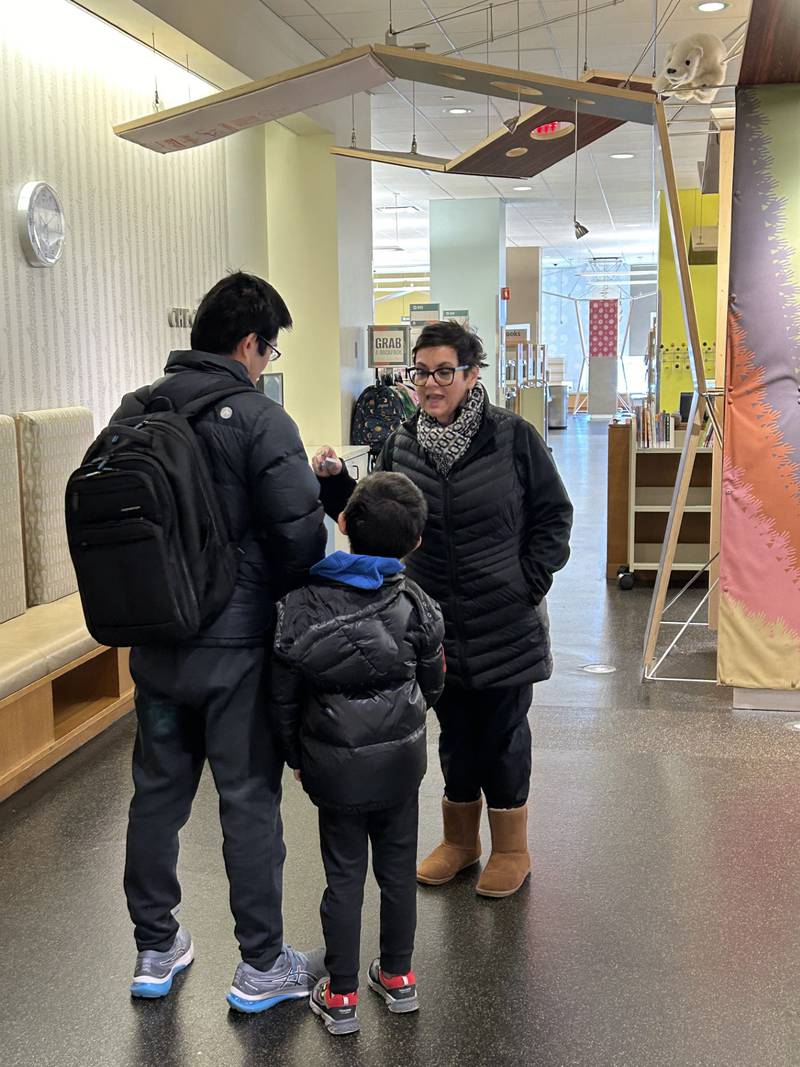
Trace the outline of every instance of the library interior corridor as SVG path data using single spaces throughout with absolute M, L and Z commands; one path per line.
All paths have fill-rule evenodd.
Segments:
M 6 998 L 0 1025 L 0 1063 L 13 1067 L 186 1067 L 197 1064 L 320 1067 L 325 1064 L 498 1067 L 526 1064 L 546 1067 L 794 1067 L 800 1057 L 799 942 L 794 919 L 800 907 L 797 756 L 800 736 L 785 715 L 730 712 L 725 692 L 709 685 L 640 684 L 639 671 L 650 589 L 620 590 L 604 577 L 606 427 L 576 418 L 550 442 L 577 511 L 572 558 L 550 597 L 557 667 L 552 681 L 537 686 L 531 718 L 534 744 L 530 834 L 533 876 L 517 895 L 499 902 L 475 897 L 476 867 L 441 889 L 420 888 L 416 957 L 421 1009 L 416 1017 L 392 1017 L 368 993 L 361 999 L 362 1033 L 332 1042 L 302 1002 L 284 1004 L 260 1016 L 230 1014 L 224 998 L 236 961 L 213 785 L 207 770 L 182 841 L 180 872 L 185 895 L 179 918 L 193 934 L 197 957 L 164 1001 L 133 1001 L 127 993 L 134 953 L 121 885 L 134 718 L 130 715 L 0 806 L 0 853 L 7 871 L 0 898 L 0 982 Z M 319 902 L 324 883 L 313 808 L 298 785 L 286 775 L 283 808 L 287 848 L 284 895 L 286 939 L 302 949 L 320 944 Z M 421 798 L 420 855 L 438 842 L 441 783 L 431 716 L 428 771 Z M 363 968 L 377 948 L 376 890 L 368 882 L 362 943 Z M 688 672 L 702 672 L 709 654 L 705 630 L 678 654 Z M 586 673 L 581 667 L 601 663 L 617 668 L 608 675 Z

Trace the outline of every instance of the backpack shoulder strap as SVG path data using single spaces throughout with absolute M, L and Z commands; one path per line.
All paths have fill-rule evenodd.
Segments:
M 194 419 L 213 406 L 236 395 L 255 391 L 254 387 L 242 384 L 238 386 L 232 386 L 206 393 L 177 409 L 179 413 L 189 420 Z M 164 395 L 152 394 L 147 405 L 148 410 L 156 402 L 161 399 L 170 399 Z

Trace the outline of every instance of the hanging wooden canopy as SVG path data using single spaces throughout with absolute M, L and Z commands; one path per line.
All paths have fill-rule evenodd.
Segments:
M 599 82 L 575 81 L 384 45 L 368 45 L 189 103 L 113 127 L 116 135 L 164 155 L 212 142 L 242 130 L 400 80 L 439 86 L 501 99 L 535 101 L 538 106 L 574 115 L 576 105 L 580 114 L 608 120 L 653 124 L 653 93 Z
M 500 178 L 530 179 L 573 154 L 575 149 L 574 123 L 575 103 L 570 111 L 551 106 L 539 105 L 523 113 L 513 132 L 503 127 L 461 155 L 451 160 L 426 156 L 414 152 L 402 153 L 347 147 L 333 147 L 331 151 L 334 155 L 414 168 L 431 172 Z M 578 149 L 586 147 L 624 124 L 624 120 L 608 117 L 589 109 L 588 103 L 578 122 Z M 589 72 L 580 79 L 582 93 L 589 86 L 602 85 L 620 89 L 626 85 L 626 75 L 601 72 Z M 655 96 L 652 90 L 652 78 L 630 79 L 631 90 L 642 95 L 649 95 L 651 111 Z M 537 136 L 537 130 L 550 124 L 559 124 L 564 128 L 553 135 Z

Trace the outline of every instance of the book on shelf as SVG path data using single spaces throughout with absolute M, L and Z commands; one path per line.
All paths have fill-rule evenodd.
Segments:
M 634 413 L 637 448 L 676 448 L 676 423 L 675 416 L 666 412 L 656 412 L 653 402 L 644 397 L 640 402 L 634 404 Z

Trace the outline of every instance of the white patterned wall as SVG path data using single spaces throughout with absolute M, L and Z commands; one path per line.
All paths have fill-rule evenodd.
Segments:
M 74 18 L 92 18 L 64 0 L 27 0 L 7 6 L 0 0 L 4 12 L 0 25 L 0 412 L 83 405 L 93 410 L 96 426 L 107 420 L 123 392 L 157 377 L 171 348 L 188 347 L 189 331 L 168 328 L 167 307 L 191 307 L 228 268 L 225 145 L 212 145 L 164 158 L 115 138 L 111 125 L 152 111 L 152 74 L 139 74 L 141 47 L 94 20 L 77 26 L 75 41 L 64 41 L 64 26 L 72 32 Z M 29 267 L 22 253 L 16 229 L 16 204 L 20 186 L 33 179 L 47 181 L 56 189 L 66 213 L 67 239 L 62 260 L 52 270 Z M 100 43 L 88 50 L 85 42 L 94 35 Z M 108 59 L 119 54 L 116 70 Z

